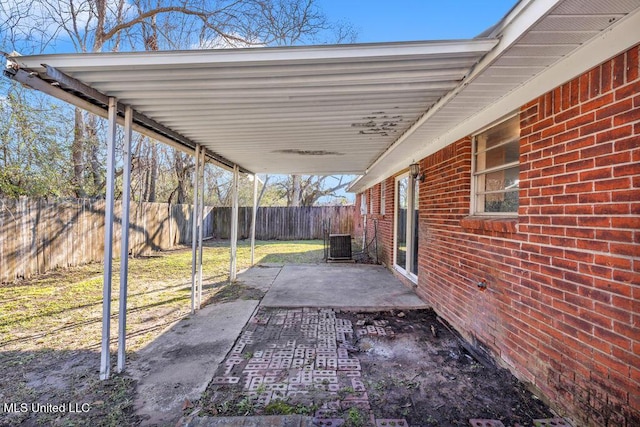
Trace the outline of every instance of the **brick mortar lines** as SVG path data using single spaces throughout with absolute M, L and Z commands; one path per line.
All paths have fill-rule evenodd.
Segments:
M 565 259 L 567 251 L 574 253 L 586 254 L 596 256 L 603 256 L 628 260 L 633 261 L 637 259 L 632 255 L 627 255 L 617 254 L 613 256 L 610 251 L 599 251 L 590 249 L 573 247 L 569 249 L 559 249 L 557 245 L 534 242 L 527 240 L 512 239 L 504 237 L 488 236 L 481 234 L 474 234 L 481 238 L 500 240 L 518 246 L 508 249 L 510 250 L 545 256 L 538 252 L 531 250 L 523 249 L 521 245 L 528 244 L 533 245 L 538 248 L 556 251 L 561 250 Z M 459 238 L 450 240 L 459 242 L 459 247 L 464 248 L 468 248 L 468 235 L 473 233 L 462 231 L 446 230 L 431 228 L 433 233 L 440 232 L 448 237 L 453 235 Z M 626 243 L 602 239 L 603 240 L 587 238 L 583 239 L 573 238 L 573 240 L 588 241 L 598 241 L 612 243 Z M 607 231 L 614 230 L 628 231 L 628 228 L 592 228 L 590 229 Z M 528 232 L 529 233 L 507 233 L 509 234 L 532 235 L 548 236 L 548 234 Z M 457 251 L 450 245 L 447 249 L 451 251 L 455 251 L 458 255 L 467 255 L 469 251 Z M 582 227 L 556 226 L 549 226 L 561 229 L 566 229 L 566 228 L 579 230 L 583 229 Z M 500 255 L 509 258 L 515 261 L 520 261 L 523 259 L 514 255 L 504 255 Z M 614 269 L 618 269 L 628 271 L 634 271 L 632 265 L 629 269 L 618 267 L 608 267 Z M 494 247 L 495 243 L 491 243 L 492 249 L 484 251 L 493 253 L 497 252 Z M 510 268 L 514 264 L 505 263 L 500 263 Z M 629 217 L 634 218 L 637 216 L 629 215 Z M 569 257 L 566 259 L 575 260 Z

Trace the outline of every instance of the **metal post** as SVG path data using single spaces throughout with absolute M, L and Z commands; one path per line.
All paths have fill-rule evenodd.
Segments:
M 102 334 L 101 353 L 100 379 L 105 380 L 109 378 L 110 374 L 110 331 L 111 297 L 112 263 L 113 241 L 113 216 L 114 204 L 115 150 L 117 110 L 117 99 L 110 96 L 108 110 L 106 183 L 105 218 L 104 259 L 103 300 Z
M 238 196 L 239 174 L 239 170 L 237 165 L 234 164 L 232 190 L 232 210 L 230 244 L 231 249 L 230 260 L 230 282 L 235 282 L 237 275 L 236 269 L 237 267 L 237 246 L 238 212 Z
M 197 143 L 195 150 L 194 159 L 195 157 L 195 168 L 193 188 L 193 199 L 192 222 L 192 266 L 191 301 L 191 314 L 195 313 L 196 280 L 197 237 L 198 225 L 198 200 L 199 178 L 199 161 L 200 145 Z
M 202 301 L 202 290 L 203 282 L 202 284 L 203 254 L 203 239 L 204 217 L 204 174 L 206 150 L 203 146 L 201 152 L 201 168 L 200 166 L 201 180 L 200 199 L 199 206 L 200 210 L 199 229 L 199 250 L 198 267 L 197 308 L 200 309 Z
M 132 152 L 131 148 L 133 111 L 130 106 L 126 106 L 125 111 L 124 136 L 123 177 L 122 212 L 121 230 L 120 279 L 119 302 L 119 320 L 118 349 L 117 372 L 123 372 L 125 368 L 126 354 L 126 316 L 127 304 L 128 270 L 129 234 L 129 223 L 130 201 L 131 192 L 130 179 Z
M 251 264 L 253 267 L 254 263 L 255 257 L 255 242 L 256 226 L 257 214 L 258 192 L 258 178 L 255 173 L 253 176 L 253 207 L 252 212 L 251 235 Z

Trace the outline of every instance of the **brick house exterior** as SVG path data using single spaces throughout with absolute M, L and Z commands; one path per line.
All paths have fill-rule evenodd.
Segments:
M 355 220 L 356 234 L 371 241 L 375 228 L 380 260 L 412 288 L 471 343 L 530 384 L 560 412 L 582 425 L 640 427 L 640 0 L 519 0 L 499 22 L 472 40 L 371 44 L 360 46 L 277 47 L 200 51 L 9 56 L 4 76 L 109 119 L 109 157 L 113 157 L 120 107 L 125 108 L 126 133 L 135 130 L 197 157 L 201 156 L 233 172 L 232 203 L 236 210 L 239 173 L 360 174 L 348 189 L 358 194 L 355 202 L 366 213 Z M 101 378 L 109 377 L 109 321 L 110 269 L 105 267 L 105 300 Z M 230 279 L 236 276 L 236 238 L 231 238 Z M 111 260 L 112 229 L 105 228 L 105 261 Z M 487 152 L 501 146 L 503 159 L 489 165 Z M 415 177 L 406 175 L 410 166 L 420 165 Z M 237 234 L 237 215 L 233 216 L 231 237 Z M 504 139 L 490 140 L 491 131 Z
M 373 212 L 367 212 L 367 239 L 372 240 L 375 221 L 380 259 L 470 342 L 493 356 L 496 360 L 534 388 L 560 412 L 584 426 L 640 426 L 640 82 L 639 45 L 632 48 L 520 107 L 519 204 L 516 217 L 492 217 L 470 216 L 472 185 L 472 136 L 467 136 L 418 161 L 426 179 L 419 184 L 418 259 L 417 281 L 408 279 L 393 267 L 395 177 L 406 171 L 400 171 L 356 195 L 357 207 L 363 194 L 373 198 Z M 386 186 L 385 215 L 380 214 L 380 186 Z M 363 237 L 363 216 L 356 221 L 356 236 Z M 483 280 L 487 285 L 485 291 L 476 285 Z

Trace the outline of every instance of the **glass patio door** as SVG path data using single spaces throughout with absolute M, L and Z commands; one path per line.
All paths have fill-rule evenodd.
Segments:
M 395 206 L 394 259 L 394 267 L 414 281 L 417 281 L 418 263 L 418 182 L 407 174 L 396 177 Z

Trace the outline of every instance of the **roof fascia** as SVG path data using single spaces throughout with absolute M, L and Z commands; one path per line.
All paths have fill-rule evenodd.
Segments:
M 41 64 L 46 63 L 67 69 L 72 69 L 77 67 L 88 68 L 126 67 L 129 69 L 165 65 L 182 65 L 186 66 L 234 63 L 318 61 L 365 59 L 379 57 L 392 58 L 406 56 L 486 52 L 498 42 L 493 39 L 465 39 L 461 40 L 427 41 L 388 43 L 379 43 L 344 45 L 294 47 L 273 47 L 176 51 L 61 54 L 18 56 L 9 56 L 10 59 L 21 67 L 33 70 L 41 69 Z
M 525 104 L 548 92 L 638 44 L 637 30 L 640 26 L 640 8 L 622 19 L 613 27 L 608 28 L 591 40 L 580 47 L 563 59 L 496 102 L 490 105 L 467 120 L 432 141 L 427 149 L 419 151 L 417 155 L 422 158 L 458 140 L 476 132 L 483 127 L 505 116 L 505 112 L 516 111 Z

